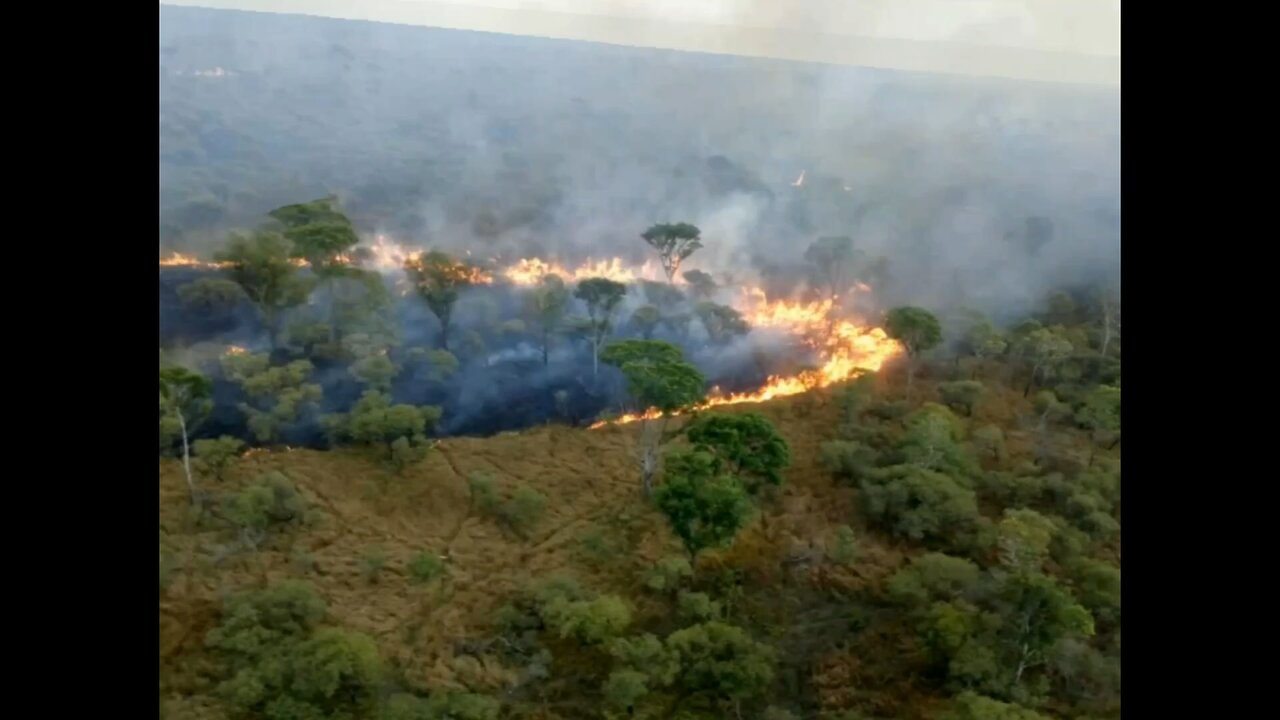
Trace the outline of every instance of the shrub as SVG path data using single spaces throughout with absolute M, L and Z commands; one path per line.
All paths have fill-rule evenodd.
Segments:
M 846 525 L 842 525 L 837 530 L 835 538 L 828 556 L 832 561 L 842 565 L 847 565 L 856 561 L 861 554 L 861 550 L 851 528 Z
M 822 444 L 820 451 L 821 462 L 837 478 L 856 481 L 861 479 L 877 465 L 881 454 L 863 442 L 848 440 L 834 440 Z
M 382 667 L 374 642 L 368 636 L 338 628 L 318 628 L 326 610 L 324 601 L 306 583 L 286 582 L 229 596 L 224 602 L 219 624 L 206 635 L 206 644 L 220 662 L 223 678 L 216 692 L 241 713 L 270 720 L 293 720 L 298 718 L 367 717 L 372 711 L 382 679 Z
M 970 437 L 973 444 L 979 452 L 993 459 L 1003 459 L 1005 452 L 1004 444 L 1005 440 L 1003 431 L 997 425 L 987 425 L 973 431 Z
M 655 592 L 672 592 L 686 579 L 692 577 L 693 572 L 691 564 L 687 558 L 679 556 L 669 556 L 659 561 L 645 573 L 644 585 Z
M 581 536 L 581 554 L 591 563 L 602 563 L 616 555 L 617 550 L 606 536 L 604 529 L 597 526 L 593 526 Z
M 307 520 L 306 503 L 290 480 L 280 472 L 271 472 L 261 476 L 251 484 L 239 491 L 227 494 L 220 503 L 220 515 L 239 531 L 241 542 L 254 549 L 265 539 L 271 530 L 281 526 L 301 524 Z
M 468 476 L 468 482 L 471 500 L 472 508 L 484 514 L 492 514 L 496 512 L 499 504 L 496 487 L 496 481 L 490 476 L 479 473 L 473 473 Z
M 957 533 L 970 529 L 979 517 L 975 494 L 947 475 L 911 465 L 899 465 L 875 471 L 862 484 L 866 512 L 896 535 L 919 541 L 947 541 Z
M 428 583 L 443 573 L 445 569 L 443 561 L 434 553 L 427 551 L 423 551 L 414 555 L 409 562 L 407 569 L 413 581 L 417 583 Z
M 372 546 L 366 550 L 361 560 L 362 571 L 367 581 L 371 583 L 377 583 L 380 575 L 386 564 L 386 558 L 384 550 L 379 546 Z
M 944 382 L 938 384 L 937 388 L 945 404 L 961 412 L 967 416 L 972 415 L 973 408 L 982 395 L 985 389 L 981 382 L 969 380 L 962 381 Z
M 543 605 L 540 611 L 543 619 L 549 628 L 555 631 L 563 638 L 571 637 L 585 644 L 599 644 L 624 632 L 631 623 L 631 611 L 623 599 L 614 595 L 602 595 L 589 600 L 569 600 L 564 597 L 558 597 Z
M 376 720 L 497 720 L 501 706 L 498 700 L 483 695 L 454 691 L 439 691 L 432 693 L 430 697 L 425 699 L 406 693 L 392 695 L 382 706 Z
M 706 593 L 698 592 L 681 592 L 678 597 L 677 604 L 677 617 L 683 622 L 690 624 L 720 619 L 722 612 L 721 604 L 713 600 Z
M 512 497 L 500 508 L 499 517 L 520 536 L 525 538 L 541 519 L 544 513 L 547 502 L 546 496 L 539 492 L 526 486 L 520 486 L 515 491 Z
M 221 481 L 225 471 L 233 461 L 239 457 L 244 447 L 244 443 L 237 438 L 225 435 L 215 439 L 202 439 L 194 441 L 192 447 L 197 466 L 215 479 Z

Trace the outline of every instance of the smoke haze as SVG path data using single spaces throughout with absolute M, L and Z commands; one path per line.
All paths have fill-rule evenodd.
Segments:
M 381 234 L 407 247 L 443 249 L 478 260 L 538 257 L 569 263 L 617 257 L 630 264 L 656 259 L 639 234 L 657 221 L 698 224 L 705 246 L 681 268 L 706 270 L 723 286 L 717 301 L 730 304 L 742 284 L 760 285 L 774 298 L 803 289 L 813 270 L 803 252 L 817 237 L 850 236 L 861 251 L 888 259 L 887 273 L 860 302 L 874 323 L 876 309 L 910 302 L 942 314 L 970 306 L 1002 321 L 1032 311 L 1052 289 L 1119 276 L 1119 108 L 1115 89 L 950 77 L 298 16 L 161 7 L 161 249 L 209 257 L 225 242 L 227 231 L 257 225 L 269 209 L 334 193 L 365 236 Z M 466 353 L 448 394 L 423 388 L 408 370 L 393 390 L 398 402 L 445 404 L 445 433 L 512 429 L 558 414 L 584 420 L 620 399 L 620 387 L 585 389 L 591 361 L 580 342 L 559 342 L 546 368 L 528 338 L 491 332 L 492 316 L 517 317 L 522 299 L 495 287 L 482 297 L 465 293 L 454 317 L 459 331 L 482 330 L 484 347 Z M 211 319 L 179 307 L 175 287 L 200 274 L 174 271 L 161 277 L 161 339 L 166 346 L 234 343 L 261 350 L 264 332 L 247 306 Z M 710 379 L 737 390 L 753 388 L 783 363 L 803 363 L 785 341 L 758 330 L 745 340 L 685 348 Z M 438 338 L 435 320 L 412 295 L 395 306 L 402 348 L 431 346 Z M 345 368 L 317 368 L 328 412 L 347 408 L 361 390 Z M 634 287 L 617 318 L 621 327 L 645 298 Z M 226 427 L 236 423 L 233 391 L 222 387 Z M 704 332 L 694 321 L 688 339 Z

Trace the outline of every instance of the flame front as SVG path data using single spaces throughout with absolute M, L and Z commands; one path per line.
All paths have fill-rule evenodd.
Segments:
M 879 370 L 885 363 L 902 352 L 902 347 L 881 329 L 862 325 L 852 320 L 836 317 L 840 306 L 837 298 L 808 302 L 770 301 L 761 288 L 746 288 L 736 306 L 752 327 L 779 329 L 794 336 L 818 353 L 822 364 L 817 368 L 786 376 L 770 376 L 764 386 L 752 392 L 726 394 L 714 387 L 700 409 L 724 405 L 761 402 L 775 398 L 795 395 L 850 379 L 862 372 Z M 498 269 L 491 274 L 484 269 L 460 262 L 453 270 L 464 275 L 471 284 L 492 284 L 497 277 L 517 286 L 533 286 L 549 275 L 558 275 L 568 283 L 592 277 L 605 277 L 625 284 L 644 280 L 661 281 L 666 280 L 657 264 L 650 261 L 638 266 L 628 266 L 619 258 L 596 261 L 592 259 L 571 268 L 554 260 L 525 258 L 505 267 L 494 261 Z M 363 266 L 386 273 L 401 273 L 407 264 L 416 263 L 425 252 L 410 250 L 380 235 L 364 248 Z M 203 262 L 191 256 L 175 253 L 159 262 L 163 266 L 222 268 L 228 264 Z M 589 426 L 594 429 L 610 424 L 622 424 L 661 417 L 659 410 L 651 409 L 641 413 L 628 414 Z M 849 291 L 869 293 L 871 288 L 859 281 Z M 245 350 L 232 346 L 226 354 L 236 354 Z M 409 286 L 401 282 L 402 294 L 409 292 Z M 353 262 L 344 255 L 339 262 Z M 796 184 L 803 183 L 803 171 Z
M 568 282 L 574 282 L 589 278 L 600 277 L 627 284 L 642 280 L 658 281 L 662 278 L 656 264 L 649 261 L 636 268 L 627 267 L 621 258 L 597 261 L 591 259 L 571 269 L 555 261 L 547 261 L 536 258 L 525 258 L 502 270 L 500 274 L 513 284 L 524 286 L 535 285 L 548 275 L 556 275 Z
M 902 346 L 879 328 L 869 328 L 849 320 L 833 318 L 834 299 L 805 303 L 783 301 L 769 302 L 763 290 L 751 288 L 745 291 L 746 308 L 739 308 L 743 315 L 753 326 L 783 329 L 796 336 L 819 352 L 823 364 L 818 369 L 802 371 L 792 376 L 770 376 L 764 386 L 752 392 L 726 394 L 714 387 L 705 402 L 694 409 L 701 410 L 724 405 L 761 402 L 776 398 L 796 395 L 854 378 L 861 373 L 877 371 L 889 360 L 902 352 Z M 597 429 L 610 424 L 624 424 L 661 417 L 660 411 L 651 408 L 643 413 L 626 414 L 613 419 L 594 423 L 589 429 Z
M 159 264 L 162 267 L 186 267 L 210 269 L 219 269 L 229 267 L 229 263 L 211 262 L 202 261 L 192 255 L 188 255 L 175 251 L 167 257 L 160 259 Z

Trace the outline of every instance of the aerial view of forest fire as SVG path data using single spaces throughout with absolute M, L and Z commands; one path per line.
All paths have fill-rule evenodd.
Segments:
M 817 300 L 770 300 L 763 289 L 749 286 L 724 289 L 731 308 L 746 328 L 768 329 L 789 336 L 814 353 L 814 366 L 789 374 L 769 375 L 758 388 L 725 393 L 718 385 L 710 388 L 706 398 L 692 409 L 765 401 L 777 397 L 794 395 L 847 380 L 863 371 L 876 371 L 901 351 L 901 346 L 882 330 L 852 316 L 842 316 L 839 295 Z M 517 288 L 533 288 L 553 277 L 570 284 L 598 277 L 632 287 L 643 283 L 668 283 L 660 264 L 653 261 L 631 266 L 618 257 L 602 260 L 587 259 L 577 264 L 539 258 L 521 258 L 506 263 L 494 257 L 485 261 L 449 260 L 442 270 L 461 287 L 482 286 L 504 283 Z M 385 276 L 405 296 L 415 289 L 405 275 L 420 275 L 428 251 L 411 249 L 380 235 L 348 252 L 334 255 L 324 265 L 364 268 Z M 217 271 L 230 269 L 234 263 L 224 260 L 204 260 L 174 252 L 160 261 L 161 268 L 181 267 Z M 594 429 L 611 424 L 624 424 L 662 414 L 654 408 L 639 412 L 627 412 L 589 425 Z M 842 294 L 872 293 L 872 289 L 862 281 L 851 281 Z M 672 287 L 688 289 L 689 281 L 673 273 L 669 280 Z M 294 257 L 290 262 L 300 268 L 310 267 L 308 261 Z M 245 349 L 234 345 L 228 352 L 243 353 Z
M 1120 720 L 1121 383 L 1119 105 L 1115 88 L 1071 85 L 1069 42 L 1119 5 L 1114 2 L 961 3 L 947 0 L 496 3 L 199 3 L 162 0 L 160 13 L 159 372 L 159 714 L 175 720 Z M 1109 64 L 1103 42 L 1089 44 L 1085 73 L 1100 79 Z M 901 67 L 870 60 L 899 42 Z M 496 31 L 468 24 L 470 16 L 508 23 Z M 1038 80 L 1005 78 L 1003 64 Z

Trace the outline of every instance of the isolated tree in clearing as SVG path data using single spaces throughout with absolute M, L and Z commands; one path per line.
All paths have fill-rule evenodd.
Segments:
M 174 419 L 178 424 L 183 445 L 183 465 L 192 503 L 196 501 L 196 491 L 191 469 L 189 436 L 212 410 L 212 382 L 201 374 L 181 367 L 169 367 L 160 369 L 160 405 L 163 423 L 165 415 Z
M 715 458 L 718 471 L 721 466 L 735 473 L 748 476 L 742 480 L 748 490 L 755 495 L 765 484 L 778 486 L 783 480 L 781 472 L 790 464 L 790 453 L 787 443 L 768 419 L 757 413 L 704 415 L 692 421 L 684 430 L 685 435 L 694 446 L 709 453 Z
M 663 485 L 656 492 L 655 500 L 659 508 L 666 516 L 674 532 L 683 542 L 692 564 L 701 550 L 729 545 L 751 515 L 752 506 L 749 494 L 737 478 L 724 472 L 724 468 L 713 455 L 702 450 L 671 453 L 667 459 Z
M 705 378 L 697 368 L 684 361 L 683 354 L 679 348 L 669 343 L 649 340 L 626 340 L 613 343 L 604 349 L 601 358 L 605 363 L 619 368 L 627 379 L 629 393 L 641 405 L 642 413 L 648 407 L 661 413 L 656 423 L 642 417 L 640 461 L 644 495 L 651 495 L 653 477 L 657 469 L 660 445 L 667 440 L 667 427 L 671 417 L 676 413 L 703 401 Z

